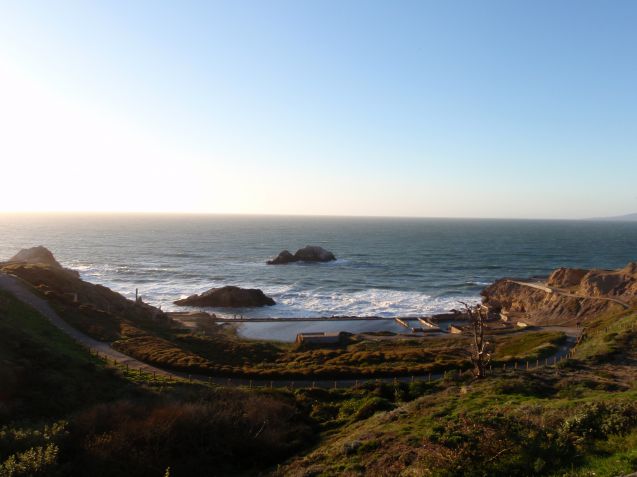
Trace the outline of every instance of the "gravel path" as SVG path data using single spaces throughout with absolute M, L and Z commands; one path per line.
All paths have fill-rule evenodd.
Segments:
M 62 319 L 47 301 L 38 296 L 30 290 L 28 286 L 19 279 L 10 275 L 0 272 L 0 289 L 4 290 L 12 294 L 19 300 L 33 308 L 46 318 L 55 326 L 85 347 L 107 358 L 112 361 L 115 361 L 132 369 L 167 377 L 182 378 L 183 376 L 160 369 L 149 365 L 117 351 L 111 348 L 109 344 L 94 339 L 88 336 L 74 328 Z

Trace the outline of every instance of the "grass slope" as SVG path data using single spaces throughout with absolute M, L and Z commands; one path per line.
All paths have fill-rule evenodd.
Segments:
M 343 394 L 343 402 L 331 416 L 325 413 L 326 425 L 320 443 L 311 452 L 293 459 L 272 474 L 277 476 L 328 475 L 360 476 L 367 475 L 443 476 L 617 476 L 637 471 L 637 384 L 634 379 L 637 369 L 634 358 L 637 320 L 637 312 L 632 311 L 604 316 L 592 321 L 586 338 L 576 348 L 574 357 L 553 368 L 513 372 L 479 381 L 457 376 L 415 389 L 401 385 L 380 395 L 376 390 L 376 401 L 370 401 L 369 394 L 350 401 Z M 362 401 L 368 408 L 361 419 L 359 411 Z M 349 407 L 355 410 L 351 413 L 344 412 Z
M 32 419 L 52 417 L 62 415 L 92 403 L 118 398 L 130 391 L 128 383 L 106 368 L 102 362 L 91 356 L 80 346 L 32 309 L 5 292 L 0 292 L 0 423 L 25 417 Z

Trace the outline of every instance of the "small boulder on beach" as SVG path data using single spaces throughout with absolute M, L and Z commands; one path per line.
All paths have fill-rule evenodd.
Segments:
M 232 308 L 251 307 L 258 307 L 275 305 L 275 301 L 266 295 L 259 289 L 245 289 L 234 286 L 226 286 L 219 288 L 213 288 L 199 295 L 195 294 L 183 299 L 178 300 L 174 302 L 176 305 L 185 306 L 214 307 L 228 307 Z
M 284 264 L 302 261 L 303 262 L 327 262 L 337 260 L 333 253 L 319 246 L 311 246 L 309 245 L 299 250 L 294 254 L 292 254 L 287 250 L 283 251 L 275 258 L 266 262 L 269 265 L 275 265 Z

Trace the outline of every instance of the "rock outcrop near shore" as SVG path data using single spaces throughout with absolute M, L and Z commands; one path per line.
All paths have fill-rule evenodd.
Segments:
M 79 277 L 79 272 L 63 267 L 55 258 L 52 252 L 42 245 L 20 250 L 18 253 L 5 262 L 0 263 L 0 266 L 13 265 L 34 265 L 53 268 L 59 270 L 61 270 Z
M 178 300 L 174 302 L 176 305 L 185 306 L 214 307 L 228 307 L 233 308 L 270 306 L 276 304 L 274 300 L 266 295 L 260 289 L 245 289 L 234 286 L 226 286 L 224 287 L 211 289 L 199 295 L 195 294 L 183 299 Z
M 20 250 L 17 254 L 10 258 L 6 263 L 38 264 L 58 268 L 63 268 L 59 262 L 55 258 L 51 251 L 43 246 L 37 246 Z
M 319 246 L 311 246 L 310 245 L 298 250 L 293 254 L 287 250 L 282 251 L 277 257 L 266 262 L 269 265 L 276 265 L 285 264 L 302 261 L 303 262 L 327 262 L 336 260 L 335 254 Z
M 626 267 L 616 270 L 581 269 L 561 268 L 554 271 L 543 285 L 547 290 L 519 284 L 520 280 L 502 279 L 482 290 L 483 302 L 491 312 L 498 313 L 535 324 L 554 324 L 570 321 L 580 321 L 604 312 L 612 308 L 622 309 L 620 302 L 633 305 L 637 303 L 637 263 L 630 263 Z

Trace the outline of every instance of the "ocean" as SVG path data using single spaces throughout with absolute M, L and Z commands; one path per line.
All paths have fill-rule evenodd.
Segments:
M 193 215 L 69 215 L 2 214 L 0 218 L 0 260 L 7 259 L 22 248 L 39 245 L 48 247 L 63 265 L 78 270 L 84 280 L 105 285 L 129 297 L 134 297 L 136 287 L 145 301 L 168 310 L 183 309 L 172 304 L 174 300 L 215 287 L 231 285 L 261 289 L 278 303 L 274 306 L 258 309 L 210 310 L 222 315 L 252 317 L 303 317 L 340 315 L 413 317 L 446 311 L 459 305 L 459 301 L 477 302 L 482 288 L 498 278 L 544 276 L 557 267 L 617 268 L 637 259 L 637 223 L 625 222 L 312 217 Z M 250 324 L 240 327 L 243 335 L 288 340 L 299 331 L 326 331 L 399 330 L 392 321 L 288 324 Z M 285 249 L 293 251 L 306 245 L 319 245 L 333 252 L 338 260 L 323 264 L 265 265 L 266 261 Z

